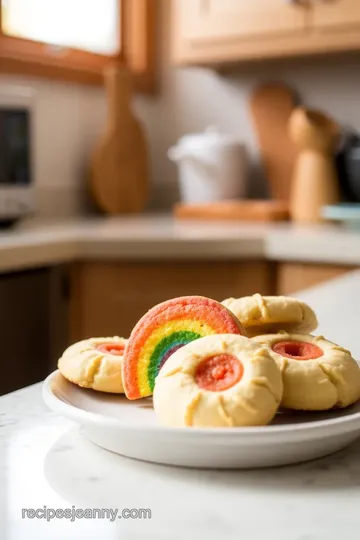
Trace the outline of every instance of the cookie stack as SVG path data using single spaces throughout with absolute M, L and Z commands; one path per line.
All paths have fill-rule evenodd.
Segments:
M 135 326 L 128 340 L 121 338 L 92 338 L 73 345 L 66 350 L 58 363 L 59 369 L 65 378 L 80 386 L 103 392 L 124 393 L 130 401 L 153 395 L 155 413 L 162 424 L 177 427 L 220 427 L 257 426 L 269 424 L 280 407 L 297 410 L 316 411 L 348 406 L 360 399 L 360 368 L 348 351 L 322 337 L 309 334 L 317 329 L 317 317 L 309 306 L 295 299 L 281 296 L 266 297 L 256 294 L 250 297 L 226 299 L 221 303 L 197 295 L 173 299 L 157 305 L 144 315 Z
M 223 302 L 241 321 L 248 335 L 255 341 L 268 347 L 281 373 L 284 387 L 280 406 L 289 409 L 308 411 L 322 411 L 337 407 L 346 407 L 360 399 L 360 369 L 349 351 L 329 341 L 322 336 L 316 336 L 309 334 L 315 331 L 318 325 L 316 315 L 307 304 L 292 298 L 281 296 L 262 297 L 259 293 L 252 296 L 238 299 L 229 298 Z

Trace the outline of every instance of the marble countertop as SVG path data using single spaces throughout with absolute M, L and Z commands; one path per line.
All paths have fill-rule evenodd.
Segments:
M 93 218 L 87 217 L 57 222 L 47 222 L 35 220 L 25 221 L 10 230 L 0 231 L 0 271 L 6 271 L 60 263 L 80 259 L 161 259 L 263 259 L 281 261 L 306 261 L 355 265 L 360 263 L 360 233 L 346 230 L 334 225 L 325 225 L 313 227 L 301 227 L 283 223 L 273 224 L 201 222 L 195 221 L 178 221 L 168 216 L 157 215 L 151 216 L 142 216 L 133 217 L 107 218 Z
M 99 448 L 84 439 L 75 425 L 49 411 L 42 401 L 40 384 L 0 397 L 0 536 L 2 540 L 58 540 L 139 539 L 173 540 L 196 539 L 218 540 L 222 538 L 230 540 L 358 540 L 360 524 L 360 440 L 346 449 L 326 458 L 296 466 L 254 471 L 214 471 L 183 469 L 140 462 L 115 455 Z M 317 310 L 320 323 L 319 332 L 332 337 L 360 357 L 360 347 L 357 335 L 357 312 L 360 295 L 360 272 L 354 272 L 299 295 Z M 80 509 L 151 509 L 151 519 L 78 520 L 58 519 L 22 519 L 22 509 L 45 509 L 49 510 Z M 335 313 L 341 313 L 341 323 Z

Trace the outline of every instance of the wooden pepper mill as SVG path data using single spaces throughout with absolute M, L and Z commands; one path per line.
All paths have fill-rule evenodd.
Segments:
M 295 108 L 291 116 L 289 122 L 290 137 L 299 151 L 294 170 L 292 184 L 290 200 L 290 208 L 292 219 L 297 222 L 312 223 L 322 221 L 321 214 L 321 208 L 325 205 L 338 203 L 339 199 L 339 191 L 334 158 L 334 153 L 339 133 L 338 125 L 326 115 L 319 111 L 302 108 Z
M 139 122 L 134 116 L 131 109 L 132 87 L 132 77 L 127 69 L 118 65 L 110 65 L 105 72 L 108 109 L 105 130 L 94 151 L 91 162 L 91 187 L 93 195 L 100 209 L 109 214 L 135 213 L 143 211 L 147 201 L 148 191 L 148 175 L 147 152 L 145 137 Z

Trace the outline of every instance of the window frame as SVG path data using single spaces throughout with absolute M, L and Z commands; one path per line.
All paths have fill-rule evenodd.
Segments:
M 133 72 L 136 90 L 144 92 L 153 92 L 155 87 L 155 10 L 156 0 L 120 0 L 121 29 L 120 50 L 119 55 L 109 56 L 69 48 L 55 47 L 50 45 L 21 38 L 8 36 L 2 33 L 1 26 L 1 8 L 2 0 L 0 0 L 0 72 L 5 73 L 29 75 L 88 84 L 101 84 L 103 80 L 103 69 L 110 62 L 118 62 L 125 65 Z

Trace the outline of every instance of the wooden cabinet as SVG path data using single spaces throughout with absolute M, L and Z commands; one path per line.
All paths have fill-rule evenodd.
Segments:
M 296 9 L 290 4 L 284 5 L 284 0 L 257 0 L 253 3 L 246 0 L 180 0 L 181 5 L 182 23 L 184 27 L 184 36 L 195 44 L 207 40 L 229 41 L 233 39 L 254 38 L 259 35 L 286 33 L 304 30 L 305 19 L 303 10 Z
M 14 272 L 0 275 L 0 296 L 1 300 L 0 323 L 0 334 L 2 357 L 2 368 L 0 382 L 0 396 L 40 381 L 56 368 L 57 360 L 67 344 L 67 303 L 64 297 L 63 287 L 66 268 L 59 267 L 52 269 L 39 269 Z
M 358 32 L 360 32 L 360 5 L 359 0 L 323 0 L 314 3 L 312 15 L 312 24 L 315 29 L 340 30 L 351 29 L 352 26 L 358 26 Z
M 258 0 L 254 1 L 244 0 L 173 0 L 174 57 L 178 61 L 194 61 L 201 59 L 208 61 L 234 60 L 251 56 L 263 50 L 263 45 L 258 43 L 259 38 L 268 42 L 282 35 L 289 37 L 295 33 L 304 33 L 307 21 L 306 17 L 307 9 L 302 6 L 280 0 Z
M 277 282 L 277 294 L 284 295 L 290 295 L 297 292 L 317 285 L 340 276 L 354 269 L 355 268 L 350 266 L 330 265 L 309 264 L 295 263 L 283 263 L 278 265 Z
M 291 295 L 340 276 L 354 269 L 350 266 L 296 263 L 276 263 L 261 261 L 127 261 L 106 262 L 90 261 L 76 264 L 71 268 L 70 301 L 70 322 L 69 337 L 71 342 L 93 336 L 104 336 L 119 335 L 127 337 L 138 320 L 148 309 L 160 302 L 174 297 L 186 295 L 204 295 L 220 301 L 228 297 L 237 297 L 260 293 L 266 295 L 282 294 Z
M 241 296 L 256 293 L 275 294 L 275 267 L 274 263 L 251 261 L 225 261 L 137 262 L 89 262 L 76 264 L 72 269 L 70 335 L 72 342 L 86 337 L 116 335 L 128 336 L 138 319 L 150 308 L 160 302 L 170 298 L 186 295 L 204 295 L 220 301 L 231 296 Z
M 177 64 L 221 65 L 244 61 L 256 60 L 335 52 L 360 49 L 360 6 L 358 0 L 234 0 L 172 0 L 173 60 Z

